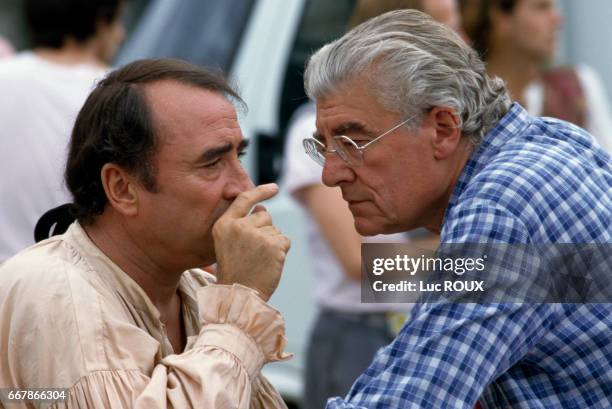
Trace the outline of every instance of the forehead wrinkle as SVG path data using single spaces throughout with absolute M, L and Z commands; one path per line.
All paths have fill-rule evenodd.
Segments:
M 209 116 L 205 118 L 202 118 L 204 123 L 201 125 L 211 131 L 220 131 L 227 130 L 232 131 L 236 130 L 240 131 L 240 127 L 237 119 L 235 115 L 217 115 L 213 117 Z
M 150 113 L 154 130 L 165 136 L 163 143 L 172 143 L 171 139 L 180 134 L 189 134 L 194 132 L 193 125 L 194 118 L 202 129 L 239 128 L 235 107 L 226 97 L 219 93 L 176 81 L 172 80 L 163 80 L 143 85 L 145 99 Z M 208 101 L 213 97 L 216 101 L 212 102 L 209 109 Z M 217 123 L 226 121 L 223 126 Z

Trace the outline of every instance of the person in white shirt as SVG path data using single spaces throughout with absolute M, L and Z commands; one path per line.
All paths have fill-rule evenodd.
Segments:
M 34 228 L 37 221 L 47 210 L 71 200 L 62 180 L 70 132 L 78 112 L 97 80 L 102 78 L 108 69 L 108 65 L 125 35 L 121 19 L 125 0 L 66 0 L 60 1 L 26 0 L 25 13 L 33 45 L 31 50 L 23 51 L 0 61 L 0 163 L 3 176 L 0 183 L 0 264 L 34 242 Z
M 555 0 L 475 0 L 463 3 L 463 28 L 473 46 L 487 64 L 488 73 L 504 79 L 513 99 L 522 104 L 531 115 L 556 117 L 573 123 L 584 128 L 595 137 L 599 144 L 607 150 L 612 152 L 612 122 L 610 106 L 601 81 L 597 73 L 588 67 L 580 66 L 574 68 L 558 67 L 552 68 L 548 66 L 554 54 L 558 38 L 558 31 L 562 23 L 562 16 L 556 5 Z

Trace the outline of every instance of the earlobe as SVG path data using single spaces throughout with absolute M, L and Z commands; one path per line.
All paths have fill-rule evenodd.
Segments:
M 434 158 L 438 160 L 444 160 L 455 153 L 459 145 L 461 137 L 460 120 L 454 109 L 446 107 L 434 107 L 430 113 L 434 124 L 435 132 L 433 143 Z
M 109 205 L 115 210 L 125 216 L 134 216 L 138 214 L 138 194 L 133 177 L 122 168 L 115 164 L 111 163 L 106 163 L 101 170 L 101 179 Z

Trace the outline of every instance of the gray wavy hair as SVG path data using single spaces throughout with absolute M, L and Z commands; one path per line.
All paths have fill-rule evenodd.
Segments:
M 435 21 L 425 14 L 415 10 L 396 10 L 384 14 L 360 24 L 341 38 L 322 47 L 308 61 L 305 76 L 305 87 L 307 95 L 314 100 L 327 96 L 352 80 L 366 78 L 372 85 L 379 102 L 386 108 L 407 118 L 413 114 L 419 117 L 409 125 L 415 126 L 425 112 L 436 106 L 454 107 L 460 119 L 460 130 L 475 144 L 480 143 L 484 136 L 508 110 L 512 102 L 501 78 L 487 76 L 484 64 L 478 56 L 453 30 Z

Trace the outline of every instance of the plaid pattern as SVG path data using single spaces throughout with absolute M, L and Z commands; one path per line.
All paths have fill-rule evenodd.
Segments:
M 328 401 L 327 408 L 473 408 L 477 401 L 485 408 L 612 408 L 612 304 L 465 304 L 440 302 L 417 305 L 396 339 L 378 352 L 372 364 L 358 379 L 345 399 L 333 398 Z M 555 119 L 530 117 L 519 104 L 515 104 L 477 148 L 459 178 L 445 215 L 441 237 L 443 243 L 612 243 L 611 197 L 612 163 L 610 156 L 594 143 L 592 137 L 577 127 Z

